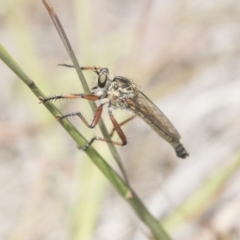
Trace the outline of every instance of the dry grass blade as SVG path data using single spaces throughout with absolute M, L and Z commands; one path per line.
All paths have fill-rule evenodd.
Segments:
M 82 72 L 82 70 L 79 64 L 72 48 L 59 19 L 51 4 L 50 4 L 48 0 L 42 0 L 49 13 L 58 32 L 60 36 L 69 55 L 76 70 L 83 87 L 85 93 L 90 93 L 90 90 L 84 76 Z M 107 143 L 109 148 L 112 155 L 116 161 L 121 171 L 126 182 L 130 189 L 131 189 L 126 173 L 123 166 L 122 161 L 119 155 L 116 150 L 115 146 L 112 144 Z M 100 119 L 99 124 L 99 126 L 104 137 L 104 138 L 109 139 L 110 137 L 108 133 L 107 129 L 102 119 Z M 96 104 L 93 102 L 89 102 L 93 111 L 94 113 L 96 109 Z M 127 194 L 131 197 L 131 193 Z
M 62 26 L 56 13 L 51 5 L 48 0 L 43 0 L 43 2 L 48 11 L 51 18 L 55 26 L 64 45 L 67 51 L 69 56 L 71 59 L 74 66 L 76 70 L 80 80 L 83 86 L 85 93 L 90 93 L 90 90 L 83 74 L 80 66 L 75 55 L 70 43 Z M 94 107 L 94 104 L 93 105 Z

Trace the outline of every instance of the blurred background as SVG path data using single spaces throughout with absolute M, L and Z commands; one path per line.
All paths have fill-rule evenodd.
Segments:
M 129 142 L 127 146 L 118 148 L 132 186 L 154 216 L 163 222 L 172 238 L 178 240 L 221 240 L 240 239 L 240 91 L 240 2 L 236 0 L 211 0 L 207 1 L 189 0 L 163 0 L 159 1 L 141 0 L 136 1 L 84 0 L 50 0 L 60 19 L 81 65 L 90 65 L 108 67 L 113 74 L 129 77 L 151 98 L 168 117 L 181 134 L 182 142 L 191 156 L 184 160 L 177 158 L 172 147 L 157 135 L 151 128 L 138 118 L 123 127 Z M 141 223 L 132 210 L 83 152 L 78 151 L 74 142 L 66 132 L 25 85 L 1 61 L 0 66 L 0 230 L 0 239 L 23 240 L 33 239 L 50 240 L 124 240 L 128 239 L 139 240 L 150 239 L 148 229 Z M 71 63 L 69 58 L 42 1 L 20 0 L 0 0 L 0 41 L 22 68 L 46 95 L 84 92 L 74 70 L 56 66 L 60 63 Z M 63 113 L 81 111 L 90 122 L 93 114 L 87 101 L 83 100 L 55 102 Z M 79 119 L 70 119 L 73 123 L 87 139 L 100 134 L 99 129 L 89 130 Z M 119 172 L 117 167 L 105 143 L 95 141 L 94 145 L 103 157 Z M 116 117 L 120 122 L 132 115 L 124 111 L 116 111 Z M 86 73 L 86 77 L 91 87 L 95 77 L 93 73 Z M 106 113 L 103 113 L 104 120 L 110 131 L 112 126 Z

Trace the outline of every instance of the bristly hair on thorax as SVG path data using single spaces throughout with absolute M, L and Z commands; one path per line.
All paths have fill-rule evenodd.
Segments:
M 108 80 L 104 88 L 100 88 L 97 84 L 96 86 L 92 88 L 92 92 L 100 97 L 100 104 L 104 104 L 108 103 L 109 107 L 109 108 L 116 109 L 128 109 L 128 107 L 125 101 L 125 99 L 132 98 L 134 98 L 136 94 L 136 90 L 137 88 L 135 84 L 129 79 L 121 76 L 116 76 L 111 79 L 112 78 L 108 78 Z

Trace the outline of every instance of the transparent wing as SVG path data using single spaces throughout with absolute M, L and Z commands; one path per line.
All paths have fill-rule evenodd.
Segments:
M 136 97 L 132 98 L 129 98 L 125 99 L 127 104 L 135 113 L 141 117 L 148 119 L 148 123 L 152 124 L 157 128 L 158 128 L 167 134 L 176 139 L 180 139 L 181 137 L 177 130 L 175 128 L 172 124 L 160 109 L 143 93 L 139 90 L 135 89 L 136 93 Z

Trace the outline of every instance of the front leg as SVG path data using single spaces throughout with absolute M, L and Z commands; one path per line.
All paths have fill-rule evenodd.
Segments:
M 76 99 L 81 98 L 92 101 L 96 101 L 100 99 L 100 97 L 92 94 L 71 94 L 67 95 L 59 95 L 47 97 L 46 98 L 40 97 L 39 98 L 41 102 L 39 103 L 43 103 L 49 101 L 61 99 Z

